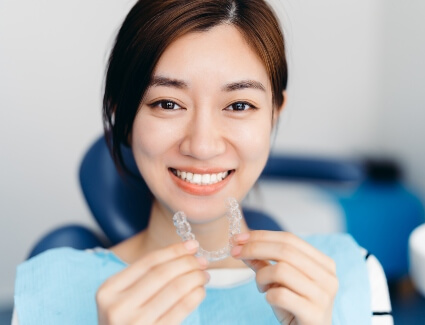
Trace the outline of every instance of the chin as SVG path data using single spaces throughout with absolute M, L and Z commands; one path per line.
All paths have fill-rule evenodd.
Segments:
M 184 212 L 189 222 L 196 224 L 208 223 L 226 215 L 227 210 L 226 199 L 233 196 L 240 203 L 240 199 L 234 195 L 229 195 L 226 193 L 218 193 L 212 196 L 185 196 L 171 203 L 170 208 L 171 213 L 173 214 L 179 211 Z
M 225 200 L 227 197 L 224 196 L 220 197 L 215 197 L 214 199 L 210 197 L 195 197 L 189 200 L 182 202 L 176 204 L 176 211 L 173 212 L 173 214 L 178 211 L 183 211 L 187 217 L 189 221 L 196 223 L 202 223 L 214 220 L 221 217 L 225 215 L 226 211 L 226 207 Z

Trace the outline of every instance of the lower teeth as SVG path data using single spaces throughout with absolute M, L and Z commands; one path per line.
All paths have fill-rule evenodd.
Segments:
M 242 215 L 237 201 L 233 198 L 227 198 L 227 207 L 228 209 L 226 215 L 228 219 L 229 223 L 229 229 L 228 233 L 229 239 L 228 244 L 224 247 L 218 250 L 214 251 L 207 251 L 200 247 L 198 249 L 196 256 L 200 256 L 205 258 L 210 262 L 222 260 L 230 256 L 230 251 L 233 246 L 232 239 L 233 236 L 241 232 L 241 223 Z M 180 211 L 174 214 L 173 219 L 174 224 L 177 230 L 177 234 L 181 237 L 183 241 L 194 240 L 195 236 L 191 231 L 191 227 L 184 212 Z

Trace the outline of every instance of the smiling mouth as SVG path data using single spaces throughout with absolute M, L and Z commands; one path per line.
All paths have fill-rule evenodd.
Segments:
M 227 178 L 235 170 L 229 170 L 224 172 L 207 174 L 198 174 L 190 172 L 180 170 L 172 168 L 169 168 L 172 173 L 180 179 L 188 183 L 192 184 L 201 185 L 206 185 L 204 186 L 215 184 L 220 182 Z

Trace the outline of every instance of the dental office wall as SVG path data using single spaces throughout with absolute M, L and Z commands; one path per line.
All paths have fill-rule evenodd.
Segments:
M 134 0 L 76 0 L 71 2 L 47 0 L 0 0 L 0 215 L 0 305 L 12 303 L 15 268 L 26 257 L 34 243 L 49 230 L 66 223 L 79 223 L 96 228 L 80 192 L 77 175 L 80 160 L 87 147 L 102 131 L 100 110 L 101 104 L 101 89 L 105 64 L 114 33 Z M 287 106 L 280 122 L 274 150 L 284 152 L 353 157 L 368 155 L 395 155 L 405 166 L 408 182 L 425 197 L 425 176 L 422 170 L 425 165 L 425 129 L 422 125 L 425 120 L 424 75 L 425 40 L 422 31 L 425 27 L 425 3 L 419 0 L 406 2 L 399 0 L 359 1 L 323 0 L 319 1 L 273 0 L 274 4 L 281 2 L 284 8 L 281 14 L 288 41 L 288 56 L 290 71 Z
M 380 50 L 380 63 L 381 67 L 379 88 L 378 88 L 380 108 L 376 122 L 378 139 L 378 144 L 376 151 L 383 155 L 397 157 L 404 169 L 406 182 L 421 195 L 423 202 L 425 198 L 425 65 L 425 2 L 420 0 L 405 1 L 397 0 L 384 0 L 382 7 L 382 46 Z

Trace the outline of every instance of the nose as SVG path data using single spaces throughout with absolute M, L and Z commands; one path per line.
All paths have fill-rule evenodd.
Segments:
M 206 112 L 205 110 L 198 110 L 187 123 L 186 131 L 183 140 L 180 144 L 180 150 L 181 154 L 192 157 L 199 160 L 208 160 L 223 154 L 226 150 L 226 143 L 219 117 L 210 112 Z

